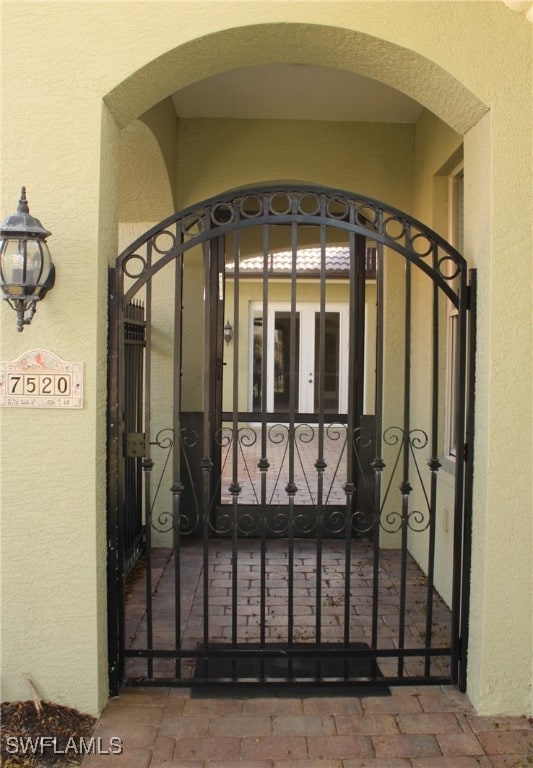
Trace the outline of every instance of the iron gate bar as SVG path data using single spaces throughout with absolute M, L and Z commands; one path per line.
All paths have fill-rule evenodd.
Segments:
M 355 235 L 351 232 L 349 236 L 350 257 L 349 274 L 349 329 L 348 372 L 348 404 L 347 435 L 352 435 L 354 430 L 354 415 L 358 413 L 359 406 L 355 384 L 355 353 L 359 331 L 357 322 L 356 305 L 357 300 L 356 287 L 356 264 Z M 350 640 L 351 576 L 352 507 L 355 489 L 353 470 L 353 455 L 350 444 L 348 442 L 346 460 L 346 481 L 344 489 L 346 495 L 345 508 L 344 536 L 345 540 L 344 555 L 344 616 L 343 639 L 344 647 L 348 648 Z M 346 679 L 348 675 L 348 659 L 346 659 L 344 669 Z
M 465 413 L 466 399 L 465 395 L 466 381 L 466 347 L 467 329 L 466 324 L 468 295 L 466 282 L 467 278 L 466 269 L 461 269 L 458 276 L 460 284 L 458 316 L 459 354 L 459 365 L 456 373 L 458 380 L 458 391 L 456 407 L 456 454 L 459 459 L 456 463 L 455 470 L 454 546 L 454 551 L 458 555 L 454 558 L 452 596 L 452 627 L 451 631 L 452 659 L 452 678 L 454 682 L 458 682 L 461 647 L 460 629 L 461 619 L 461 585 L 462 567 L 461 558 L 457 553 L 462 553 L 464 527 L 463 512 L 464 487 Z
M 182 365 L 182 335 L 181 331 L 183 311 L 183 256 L 176 258 L 175 265 L 174 336 L 173 353 L 173 401 L 172 405 L 173 415 L 174 442 L 173 449 L 173 482 L 171 488 L 173 508 L 173 521 L 172 529 L 174 560 L 175 633 L 175 648 L 181 648 L 182 609 L 181 600 L 181 512 L 181 504 L 184 487 L 181 476 L 181 465 L 182 455 L 180 435 L 181 435 L 181 398 L 182 379 L 181 375 Z M 175 669 L 176 678 L 181 675 L 181 662 L 177 657 Z
M 433 600 L 436 528 L 437 480 L 437 474 L 441 464 L 438 458 L 438 426 L 439 404 L 439 384 L 438 380 L 440 347 L 439 342 L 439 290 L 434 282 L 433 287 L 432 312 L 432 347 L 433 351 L 432 364 L 432 409 L 431 432 L 431 457 L 428 463 L 430 470 L 430 504 L 429 541 L 426 610 L 426 646 L 430 646 L 432 642 Z M 438 254 L 436 248 L 433 244 L 432 251 L 434 269 L 438 269 Z M 425 673 L 428 677 L 431 672 L 431 658 L 426 656 Z
M 290 338 L 289 426 L 288 444 L 289 458 L 289 476 L 286 490 L 288 497 L 289 510 L 288 547 L 288 589 L 287 600 L 288 604 L 287 621 L 287 640 L 289 648 L 293 646 L 294 604 L 294 499 L 297 489 L 294 480 L 294 461 L 295 419 L 296 405 L 295 401 L 296 347 L 296 263 L 298 243 L 297 238 L 297 224 L 293 222 L 291 226 L 291 240 L 292 258 L 291 281 Z M 288 677 L 291 681 L 293 677 L 292 660 L 288 663 Z M 291 203 L 294 213 L 295 200 Z
M 209 557 L 209 537 L 210 487 L 211 470 L 213 466 L 211 454 L 211 384 L 211 314 L 212 304 L 210 298 L 212 294 L 206 291 L 204 303 L 204 354 L 203 369 L 204 373 L 203 386 L 203 435 L 202 446 L 203 458 L 201 463 L 203 480 L 202 530 L 203 550 L 203 643 L 206 648 L 209 641 L 209 585 L 208 572 L 206 567 Z M 211 255 L 211 239 L 203 243 L 204 257 L 204 284 L 210 288 L 212 280 Z M 209 663 L 206 659 L 206 669 Z
M 258 653 L 266 658 L 273 658 L 287 655 L 300 656 L 314 656 L 318 655 L 326 657 L 331 655 L 345 657 L 349 655 L 376 658 L 386 657 L 395 658 L 399 656 L 408 657 L 431 656 L 449 656 L 451 647 L 421 648 L 405 648 L 400 650 L 395 648 L 367 649 L 346 649 L 342 643 L 328 648 L 323 647 L 316 649 L 312 643 L 302 643 L 299 649 L 293 646 L 282 651 L 269 648 L 268 642 L 263 650 L 240 648 L 223 649 L 214 644 L 210 649 L 210 653 L 214 656 L 223 656 L 234 655 L 238 657 L 244 657 Z M 154 658 L 203 658 L 205 654 L 205 649 L 177 649 L 173 650 L 153 649 L 126 649 L 123 655 L 133 658 L 146 658 L 150 656 Z M 448 681 L 451 677 L 445 676 Z
M 233 451 L 232 482 L 230 489 L 233 505 L 232 560 L 232 641 L 235 646 L 238 641 L 237 633 L 238 583 L 238 527 L 237 523 L 238 517 L 238 502 L 241 489 L 238 474 L 238 407 L 239 389 L 238 385 L 240 322 L 239 313 L 239 297 L 240 242 L 238 230 L 234 233 L 233 248 L 233 260 L 235 265 L 234 280 L 234 304 L 233 308 L 234 316 L 233 359 Z M 236 678 L 236 663 L 233 665 L 233 677 Z
M 377 648 L 378 642 L 379 573 L 381 528 L 380 524 L 381 490 L 382 471 L 385 466 L 382 457 L 382 440 L 383 426 L 382 422 L 383 400 L 383 379 L 384 319 L 383 315 L 384 299 L 383 269 L 384 263 L 383 244 L 378 242 L 377 248 L 376 283 L 377 288 L 376 329 L 376 368 L 375 415 L 376 419 L 375 430 L 375 456 L 372 466 L 375 475 L 374 518 L 373 536 L 374 540 L 373 581 L 373 602 L 374 608 L 372 618 L 372 648 Z
M 397 677 L 378 675 L 370 679 L 358 678 L 347 680 L 343 678 L 326 681 L 326 685 L 330 682 L 340 689 L 346 688 L 353 693 L 353 684 L 373 688 L 378 682 L 388 686 L 400 685 L 404 686 L 449 685 L 451 680 L 449 676 L 443 675 L 434 676 L 429 679 L 425 676 Z M 158 687 L 162 686 L 191 688 L 191 679 L 162 678 L 148 679 L 129 678 L 122 684 L 129 687 Z M 258 684 L 269 687 L 280 686 L 279 681 L 274 679 L 257 675 L 256 680 L 239 680 L 236 685 L 243 690 L 243 697 L 247 688 L 257 687 Z M 298 681 L 298 688 L 312 688 L 316 694 L 323 684 L 320 680 L 303 679 Z M 214 648 L 208 651 L 213 658 L 234 658 L 235 652 L 228 654 L 220 649 Z M 353 658 L 378 659 L 370 654 L 362 652 L 358 655 L 356 651 L 347 650 L 346 654 Z M 174 659 L 174 654 L 169 651 L 154 651 L 154 658 L 161 659 Z M 444 656 L 450 653 L 450 649 L 439 648 L 426 651 L 436 656 Z M 268 659 L 281 658 L 273 652 L 259 655 L 259 661 L 264 664 Z M 194 686 L 210 685 L 214 682 L 211 678 L 204 677 L 194 681 Z M 205 663 L 205 652 L 201 651 L 194 655 L 186 658 L 196 659 Z M 257 658 L 258 650 L 250 650 L 248 654 L 238 658 Z M 379 658 L 393 658 L 393 653 L 385 650 L 379 654 Z M 139 651 L 134 655 L 138 658 L 145 658 L 148 651 Z M 326 650 L 322 655 L 324 660 L 331 659 L 331 655 Z M 406 648 L 406 656 L 411 658 L 416 657 L 416 653 L 408 653 Z M 313 657 L 318 654 L 307 654 Z M 286 653 L 283 658 L 288 658 Z M 293 655 L 293 660 L 298 657 Z
M 283 424 L 289 421 L 290 415 L 288 411 L 269 411 L 265 410 L 263 414 L 259 414 L 255 411 L 239 410 L 239 421 L 261 422 L 257 415 L 265 415 L 265 424 L 269 424 L 278 423 Z M 315 424 L 319 424 L 318 414 L 314 413 L 302 412 L 296 411 L 294 414 L 295 424 L 302 423 Z M 332 414 L 324 413 L 322 416 L 324 424 L 347 423 L 348 413 L 339 413 Z M 221 411 L 221 422 L 232 422 L 233 416 L 233 411 Z
M 472 496 L 474 469 L 475 393 L 476 373 L 476 355 L 477 321 L 476 307 L 477 297 L 477 269 L 470 269 L 468 273 L 469 280 L 468 289 L 468 306 L 470 310 L 469 323 L 468 372 L 468 397 L 465 450 L 467 454 L 465 476 L 465 494 L 463 528 L 462 588 L 461 599 L 461 617 L 460 626 L 461 648 L 460 667 L 458 684 L 461 692 L 465 693 L 467 689 L 467 656 L 469 629 L 470 579 L 472 535 Z
M 361 436 L 363 414 L 365 410 L 364 405 L 364 385 L 366 373 L 365 362 L 365 346 L 366 324 L 365 316 L 366 298 L 367 271 L 366 267 L 367 253 L 366 240 L 357 235 L 352 235 L 355 241 L 354 246 L 355 250 L 356 284 L 354 291 L 354 299 L 356 307 L 356 315 L 357 331 L 355 335 L 356 348 L 354 365 L 355 371 L 355 381 L 356 403 L 354 409 L 356 420 L 352 434 Z M 357 475 L 357 466 L 354 466 L 354 475 L 357 479 L 355 491 L 355 500 L 357 509 L 361 508 L 360 502 L 361 496 L 361 480 L 364 476 L 362 466 L 361 472 Z M 375 263 L 374 264 L 374 278 L 376 278 Z M 352 210 L 349 215 L 355 216 Z M 359 455 L 354 451 L 354 456 Z
M 321 633 L 322 615 L 322 555 L 323 497 L 323 486 L 325 465 L 324 448 L 324 391 L 325 359 L 325 316 L 326 294 L 326 228 L 321 224 L 320 229 L 320 291 L 319 310 L 320 314 L 319 327 L 319 393 L 318 422 L 318 454 L 315 464 L 317 472 L 317 498 L 316 569 L 315 588 L 316 592 L 315 603 L 315 645 L 319 648 L 322 641 Z M 321 663 L 317 661 L 316 670 L 317 677 L 321 676 Z M 325 200 L 322 195 L 320 202 L 323 211 L 325 207 Z M 316 361 L 314 367 L 316 371 Z
M 108 276 L 109 313 L 108 332 L 109 361 L 108 366 L 108 391 L 109 395 L 108 416 L 108 464 L 107 469 L 109 480 L 107 490 L 107 504 L 108 508 L 107 525 L 107 580 L 109 683 L 111 695 L 117 695 L 119 686 L 124 678 L 124 640 L 125 608 L 122 554 L 122 537 L 120 533 L 123 517 L 119 512 L 120 483 L 119 460 L 119 414 L 118 410 L 119 396 L 119 342 L 120 324 L 118 270 L 109 268 Z
M 262 298 L 262 353 L 261 364 L 262 368 L 261 379 L 261 456 L 258 465 L 260 471 L 261 489 L 260 524 L 261 532 L 261 546 L 260 555 L 261 559 L 260 586 L 260 642 L 261 648 L 266 647 L 266 531 L 267 509 L 267 493 L 266 486 L 269 463 L 267 457 L 267 409 L 268 384 L 267 380 L 268 370 L 268 358 L 266 352 L 269 342 L 268 306 L 269 298 L 268 263 L 269 239 L 269 227 L 266 223 L 262 225 L 263 265 Z M 265 679 L 265 667 L 261 659 L 260 668 L 260 678 L 263 683 Z M 267 208 L 267 195 L 266 192 L 263 196 L 263 207 Z
M 412 489 L 409 480 L 409 469 L 410 453 L 408 447 L 410 431 L 410 381 L 411 359 L 411 267 L 410 262 L 405 262 L 405 310 L 404 323 L 404 384 L 403 401 L 404 405 L 403 422 L 403 476 L 400 488 L 402 497 L 401 552 L 400 612 L 399 617 L 399 648 L 403 649 L 405 645 L 405 623 L 408 533 L 409 507 L 409 494 Z M 403 659 L 399 656 L 398 663 L 398 677 L 404 677 L 404 668 Z
M 145 381 L 145 400 L 144 404 L 145 426 L 145 456 L 143 460 L 145 499 L 145 509 L 147 517 L 146 532 L 146 554 L 145 577 L 146 611 L 147 616 L 146 629 L 146 643 L 149 650 L 153 650 L 153 623 L 152 600 L 152 548 L 151 543 L 152 539 L 151 522 L 149 511 L 151 507 L 151 473 L 154 463 L 151 457 L 151 387 L 152 375 L 151 356 L 152 347 L 151 343 L 152 329 L 152 285 L 151 281 L 146 284 L 146 324 Z M 149 678 L 153 677 L 153 657 L 147 657 L 147 674 Z M 152 261 L 152 251 L 153 245 L 151 241 L 147 245 L 147 263 L 150 268 Z
M 144 530 L 142 510 L 142 453 L 130 449 L 132 435 L 144 442 L 143 425 L 143 364 L 146 323 L 144 319 L 144 307 L 141 302 L 134 300 L 125 307 L 124 338 L 125 389 L 125 408 L 124 421 L 125 425 L 124 444 L 125 457 L 124 462 L 124 498 L 125 504 L 124 527 L 125 544 L 124 551 L 124 578 L 126 578 L 143 550 L 144 544 Z
M 423 686 L 428 684 L 427 678 L 421 677 L 404 678 L 378 677 L 372 680 L 358 679 L 354 681 L 336 680 L 331 683 L 327 681 L 323 683 L 315 681 L 298 680 L 297 685 L 303 698 L 308 693 L 318 696 L 324 688 L 328 691 L 330 685 L 337 690 L 338 695 L 348 695 L 353 697 L 358 689 L 368 689 L 368 695 L 376 695 L 371 693 L 381 683 L 385 686 Z M 234 683 L 230 681 L 221 683 L 221 687 L 228 685 L 237 687 L 243 699 L 247 697 L 249 691 L 254 693 L 259 685 L 279 691 L 282 685 L 278 681 L 266 679 L 264 681 L 259 679 L 250 681 L 244 680 Z M 173 678 L 159 678 L 155 680 L 145 680 L 141 683 L 126 681 L 124 685 L 130 687 L 156 688 L 160 687 L 191 688 L 191 681 L 180 681 Z M 450 685 L 450 677 L 433 677 L 430 685 Z M 194 684 L 198 689 L 207 688 L 213 685 L 213 681 L 204 681 L 200 680 Z
M 120 570 L 122 582 L 121 587 L 123 598 L 125 601 L 125 584 L 123 559 L 124 541 L 125 533 L 124 529 L 125 523 L 124 507 L 122 506 L 117 534 L 119 538 L 119 558 L 121 562 Z M 118 335 L 118 345 L 124 339 L 125 327 L 125 318 L 124 316 L 125 306 L 119 307 L 119 312 Z M 118 375 L 118 385 L 125 380 L 125 356 L 123 351 L 118 357 L 118 363 L 117 367 Z M 123 472 L 118 472 L 118 486 L 120 499 L 123 501 L 125 497 L 125 480 Z M 124 292 L 124 276 L 118 271 L 117 300 Z M 125 618 L 125 613 L 124 606 L 121 606 L 122 609 L 119 615 L 119 619 L 122 624 L 121 633 L 123 642 L 125 638 L 124 628 Z M 124 438 L 123 430 L 117 433 L 119 438 L 117 448 L 118 456 L 121 456 L 122 445 Z M 123 415 L 123 403 L 119 410 L 117 416 L 117 430 Z M 122 676 L 124 672 L 123 660 L 121 663 Z

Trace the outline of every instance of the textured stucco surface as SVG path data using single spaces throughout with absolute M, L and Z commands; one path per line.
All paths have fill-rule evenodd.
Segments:
M 179 178 L 178 209 L 228 189 L 275 180 L 296 180 L 318 183 L 342 189 L 349 187 L 377 199 L 387 198 L 392 204 L 404 209 L 410 207 L 412 198 L 411 181 L 411 162 L 414 130 L 412 125 L 353 123 L 330 123 L 318 121 L 236 120 L 181 119 L 178 131 L 179 148 L 177 173 Z
M 531 164 L 531 23 L 499 2 L 253 2 L 93 2 L 21 3 L 7 0 L 2 4 L 1 201 L 2 217 L 13 211 L 21 184 L 27 185 L 31 211 L 53 232 L 50 244 L 57 267 L 57 282 L 29 328 L 16 335 L 10 309 L 1 307 L 0 358 L 7 361 L 34 347 L 47 347 L 66 359 L 85 361 L 85 408 L 79 412 L 2 410 L 0 458 L 2 517 L 2 698 L 27 697 L 21 673 L 29 671 L 44 696 L 96 712 L 105 701 L 105 451 L 106 267 L 115 257 L 118 208 L 119 129 L 127 126 L 177 88 L 209 74 L 249 63 L 290 60 L 335 66 L 380 79 L 415 98 L 465 138 L 467 257 L 479 270 L 479 324 L 472 600 L 469 693 L 481 712 L 531 712 L 531 455 L 530 426 L 531 338 Z M 170 190 L 178 203 L 196 200 L 203 183 L 168 179 L 172 153 L 167 138 L 159 137 Z M 276 168 L 247 168 L 235 173 L 250 183 L 266 172 L 269 179 L 287 177 Z M 346 187 L 357 189 L 357 169 L 338 169 Z M 214 165 L 220 160 L 213 142 L 204 137 Z M 210 185 L 222 183 L 214 172 Z
M 513 207 L 531 203 L 524 171 L 523 155 L 507 166 L 510 176 L 508 183 L 503 183 L 503 162 L 500 175 L 495 173 L 491 148 L 494 144 L 494 125 L 485 117 L 465 138 L 465 160 L 471 168 L 472 184 L 465 188 L 465 217 L 472 223 L 466 233 L 465 249 L 478 271 L 478 346 L 476 380 L 476 444 L 474 485 L 472 585 L 469 656 L 470 692 L 473 701 L 491 702 L 491 710 L 520 709 L 520 691 L 530 697 L 533 677 L 531 648 L 532 586 L 531 416 L 531 355 L 523 353 L 531 348 L 531 232 L 529 227 L 514 228 L 499 215 L 506 209 L 511 218 Z M 513 664 L 504 664 L 505 642 L 512 641 Z M 508 482 L 501 476 L 504 468 L 510 473 Z M 496 189 L 495 177 L 502 180 L 501 188 Z M 527 254 L 526 258 L 515 257 L 519 253 Z M 507 188 L 507 199 L 502 193 Z

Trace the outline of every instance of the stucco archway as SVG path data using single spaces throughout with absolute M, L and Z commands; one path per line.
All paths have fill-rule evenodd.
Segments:
M 426 57 L 390 42 L 356 31 L 316 25 L 293 24 L 273 25 L 269 24 L 235 28 L 196 39 L 166 53 L 141 68 L 107 95 L 106 103 L 119 125 L 125 126 L 175 91 L 195 81 L 220 72 L 261 62 L 308 62 L 362 74 L 391 86 L 415 99 L 459 134 L 465 134 L 487 110 L 486 106 L 454 77 Z
M 332 26 L 294 24 L 264 24 L 238 27 L 198 38 L 165 53 L 138 70 L 107 94 L 105 101 L 121 128 L 173 92 L 194 82 L 226 70 L 255 64 L 280 62 L 309 63 L 351 71 L 380 81 L 404 93 L 419 102 L 462 135 L 477 122 L 487 109 L 485 104 L 447 71 L 419 53 L 361 32 Z

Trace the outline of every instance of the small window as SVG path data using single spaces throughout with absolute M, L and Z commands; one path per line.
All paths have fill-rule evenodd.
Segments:
M 445 451 L 447 456 L 455 458 L 457 449 L 456 432 L 456 418 L 455 418 L 457 402 L 458 343 L 458 313 L 448 313 L 447 334 L 447 387 L 446 410 Z
M 448 300 L 447 309 L 447 364 L 445 440 L 445 455 L 452 459 L 456 457 L 457 450 L 456 429 L 457 388 L 458 384 L 458 337 L 459 325 L 457 308 Z M 448 188 L 448 220 L 449 242 L 462 254 L 464 247 L 464 171 L 462 163 L 449 175 Z
M 462 165 L 453 171 L 449 178 L 449 209 L 448 213 L 449 225 L 449 239 L 451 244 L 461 253 L 463 253 L 464 247 L 464 171 Z

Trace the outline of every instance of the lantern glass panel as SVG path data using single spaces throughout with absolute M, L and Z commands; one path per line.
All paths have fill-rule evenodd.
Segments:
M 0 254 L 1 279 L 4 284 L 4 290 L 11 295 L 32 295 L 39 292 L 39 287 L 44 284 L 50 272 L 51 266 L 51 257 L 46 243 L 40 240 L 21 238 L 7 238 L 1 243 Z

